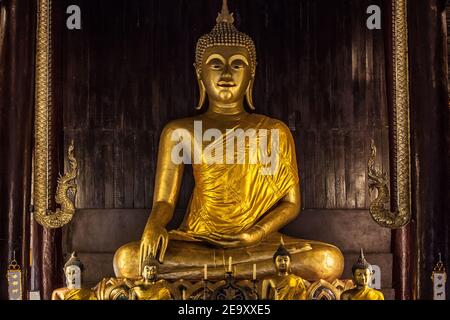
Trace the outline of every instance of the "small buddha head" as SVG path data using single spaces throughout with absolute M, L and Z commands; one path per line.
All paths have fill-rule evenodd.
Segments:
M 82 274 L 84 267 L 81 261 L 78 257 L 75 251 L 71 255 L 71 256 L 64 266 L 64 271 L 66 279 L 66 286 L 70 289 L 81 288 Z
M 352 267 L 352 272 L 354 280 L 356 285 L 362 287 L 368 286 L 369 283 L 371 278 L 372 273 L 371 266 L 366 260 L 364 256 L 363 250 L 361 247 L 360 255 L 357 261 Z
M 152 281 L 156 280 L 159 268 L 159 262 L 153 256 L 149 255 L 144 261 L 142 265 L 142 278 L 145 280 Z
M 247 35 L 241 32 L 233 25 L 234 21 L 233 14 L 230 15 L 227 4 L 227 0 L 223 0 L 222 10 L 216 20 L 217 23 L 210 33 L 204 35 L 197 41 L 195 61 L 194 65 L 200 90 L 200 98 L 197 110 L 203 106 L 206 94 L 210 100 L 216 102 L 225 107 L 230 104 L 241 101 L 245 96 L 251 109 L 254 109 L 252 98 L 253 82 L 256 69 L 256 50 L 253 40 Z
M 280 243 L 280 244 L 273 257 L 273 259 L 277 272 L 284 274 L 289 273 L 291 270 L 291 256 L 288 250 L 285 248 L 283 238 L 281 238 Z

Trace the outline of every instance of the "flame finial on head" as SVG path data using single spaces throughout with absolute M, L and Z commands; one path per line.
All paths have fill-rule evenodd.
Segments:
M 371 267 L 371 266 L 367 261 L 364 256 L 364 253 L 362 248 L 361 247 L 359 257 L 357 261 L 352 267 L 352 273 L 353 273 L 358 269 L 370 269 Z
M 223 0 L 222 9 L 218 16 L 216 20 L 217 23 L 229 23 L 233 24 L 234 22 L 233 12 L 230 15 L 228 7 L 227 0 Z
M 84 270 L 84 266 L 83 264 L 77 255 L 76 251 L 72 252 L 71 256 L 67 262 L 65 263 L 64 268 L 65 269 L 70 266 L 78 266 L 82 272 Z
M 273 256 L 273 261 L 275 261 L 277 256 L 287 256 L 291 257 L 290 253 L 289 252 L 286 248 L 284 244 L 284 241 L 282 236 L 280 239 L 280 244 Z

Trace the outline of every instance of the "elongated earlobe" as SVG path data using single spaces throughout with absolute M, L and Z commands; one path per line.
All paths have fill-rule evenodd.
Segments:
M 196 65 L 194 62 L 194 66 L 197 78 L 199 90 L 199 101 L 197 107 L 196 105 L 196 110 L 200 110 L 202 108 L 205 101 L 206 95 L 206 89 L 202 81 L 200 76 L 199 69 L 197 69 Z
M 201 79 L 198 78 L 199 94 L 199 100 L 198 104 L 196 108 L 196 110 L 200 110 L 202 108 L 205 101 L 206 94 L 206 90 L 204 85 Z
M 246 100 L 251 110 L 255 110 L 255 108 L 253 104 L 253 87 L 254 79 L 252 78 L 249 83 L 248 88 L 247 86 L 246 96 Z

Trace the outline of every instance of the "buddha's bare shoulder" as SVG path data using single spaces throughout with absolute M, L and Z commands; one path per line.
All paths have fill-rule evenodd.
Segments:
M 200 121 L 202 120 L 200 116 L 195 116 L 191 117 L 181 118 L 169 121 L 164 127 L 163 130 L 163 134 L 167 134 L 172 132 L 176 130 L 184 129 L 185 130 L 192 131 L 194 127 L 194 122 L 196 121 Z

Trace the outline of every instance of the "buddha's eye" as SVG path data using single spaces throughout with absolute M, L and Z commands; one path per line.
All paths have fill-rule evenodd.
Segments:
M 209 62 L 209 64 L 210 68 L 214 70 L 222 70 L 223 68 L 223 62 L 221 60 L 217 59 L 214 59 Z
M 238 70 L 244 68 L 246 64 L 245 63 L 244 61 L 240 60 L 235 60 L 231 63 L 231 67 L 235 70 Z

